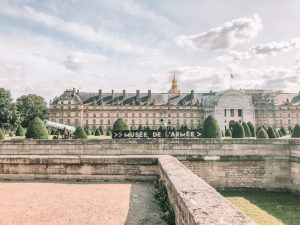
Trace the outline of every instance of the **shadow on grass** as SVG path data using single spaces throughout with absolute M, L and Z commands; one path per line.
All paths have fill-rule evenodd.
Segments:
M 284 192 L 278 192 L 260 191 L 249 190 L 245 191 L 219 191 L 225 197 L 242 197 L 246 199 L 252 203 L 276 218 L 280 220 L 287 225 L 300 225 L 300 195 Z

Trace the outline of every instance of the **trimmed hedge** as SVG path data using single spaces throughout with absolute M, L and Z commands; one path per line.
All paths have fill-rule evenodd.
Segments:
M 104 135 L 104 129 L 102 125 L 99 127 L 100 134 L 103 135 Z
M 274 130 L 276 137 L 277 138 L 281 137 L 280 136 L 276 128 Z
M 296 124 L 293 129 L 292 136 L 290 137 L 295 138 L 300 138 L 300 125 L 298 124 Z
M 260 128 L 257 133 L 257 139 L 264 139 L 269 138 L 267 133 L 264 128 Z
M 100 130 L 98 129 L 100 128 L 96 128 L 94 136 L 95 135 L 96 136 L 100 136 L 101 134 Z
M 280 130 L 278 130 L 278 133 L 281 138 L 283 136 Z
M 27 137 L 25 138 L 40 139 L 48 139 L 49 136 L 48 131 L 44 123 L 39 117 L 35 117 L 34 119 L 30 121 L 25 135 Z
M 267 130 L 268 137 L 271 138 L 276 138 L 277 137 L 275 132 L 273 128 L 271 127 L 270 126 Z
M 75 132 L 74 133 L 75 138 L 82 139 L 88 138 L 87 137 L 87 136 L 84 129 L 83 128 L 79 126 L 80 127 L 77 127 Z
M 250 130 L 247 124 L 248 123 L 243 122 L 242 125 L 244 129 L 245 135 L 245 137 L 251 137 L 252 135 Z
M 241 123 L 237 122 L 235 122 L 234 126 L 233 124 L 232 138 L 244 138 L 245 136 L 245 132 L 243 127 Z
M 286 131 L 284 127 L 281 127 L 280 130 L 283 136 L 286 136 L 287 135 Z
M 87 128 L 89 127 L 85 127 L 84 130 L 87 136 L 90 136 L 91 134 L 89 129 Z
M 25 136 L 25 132 L 26 133 L 24 128 L 20 125 L 19 125 L 16 131 L 16 136 L 20 136 L 21 137 Z
M 125 119 L 123 118 L 118 118 L 113 125 L 113 129 L 111 130 L 115 131 L 119 131 L 130 130 L 128 125 Z
M 232 134 L 230 129 L 227 129 L 225 132 L 225 137 L 232 137 Z
M 222 136 L 220 128 L 218 123 L 214 116 L 210 115 L 205 119 L 205 120 L 203 124 L 203 137 L 206 138 L 221 138 Z
M 251 133 L 251 134 L 252 137 L 256 137 L 256 129 L 254 125 L 253 126 L 252 122 L 248 122 L 247 124 Z

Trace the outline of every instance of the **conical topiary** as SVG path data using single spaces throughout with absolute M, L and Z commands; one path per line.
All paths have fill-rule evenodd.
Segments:
M 251 137 L 256 137 L 256 129 L 254 125 L 253 126 L 252 122 L 248 122 L 247 124 L 251 133 Z
M 296 124 L 293 129 L 292 136 L 290 137 L 295 138 L 300 138 L 300 128 L 299 124 Z
M 121 118 L 118 118 L 113 125 L 113 131 L 126 131 L 130 130 L 128 125 L 125 119 Z
M 143 126 L 140 124 L 138 127 L 138 131 L 143 131 Z
M 225 132 L 225 137 L 232 137 L 232 134 L 230 129 L 227 129 Z
M 281 127 L 280 130 L 283 136 L 286 136 L 287 135 L 286 131 L 284 127 Z
M 245 137 L 251 137 L 251 135 L 252 137 L 251 132 L 247 124 L 248 123 L 243 122 L 242 125 L 244 129 L 245 135 Z
M 232 138 L 244 138 L 245 136 L 245 132 L 243 127 L 241 123 L 239 122 L 235 122 L 234 126 L 233 124 Z
M 99 128 L 96 128 L 95 132 L 95 136 L 100 136 L 101 134 Z
M 220 128 L 218 123 L 214 116 L 210 115 L 205 119 L 205 120 L 203 124 L 203 137 L 206 138 L 221 138 L 222 136 Z
M 42 139 L 48 139 L 49 136 L 48 131 L 44 123 L 39 117 L 35 117 L 34 119 L 30 121 L 25 135 L 27 137 L 25 138 Z
M 281 137 L 280 136 L 276 128 L 274 130 L 276 137 L 277 138 Z
M 278 130 L 279 137 L 282 137 L 283 136 L 281 132 L 281 130 Z
M 260 128 L 257 133 L 257 139 L 264 139 L 268 138 L 268 135 L 264 128 Z
M 91 136 L 90 131 L 88 127 L 85 127 L 84 130 L 87 136 L 90 136 L 90 134 Z
M 16 136 L 20 136 L 21 137 L 25 136 L 25 132 L 26 133 L 24 129 L 21 125 L 19 125 L 16 131 Z
M 101 126 L 99 127 L 100 135 L 104 135 L 104 130 L 103 126 Z
M 270 126 L 267 130 L 268 137 L 271 138 L 276 138 L 276 134 L 273 128 L 271 127 Z
M 5 136 L 1 128 L 0 131 L 0 140 L 4 140 L 5 138 Z
M 79 126 L 80 127 L 77 127 L 75 132 L 74 133 L 75 138 L 82 139 L 87 138 L 87 136 L 83 128 Z

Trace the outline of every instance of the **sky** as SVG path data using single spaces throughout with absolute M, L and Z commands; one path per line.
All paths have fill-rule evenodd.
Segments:
M 125 0 L 120 1 L 106 0 L 91 0 L 87 1 L 77 0 L 0 0 L 0 86 L 10 90 L 14 98 L 31 93 L 41 95 L 48 101 L 61 94 L 66 90 L 74 87 L 80 91 L 95 92 L 101 89 L 105 92 L 120 92 L 124 89 L 128 92 L 135 92 L 138 88 L 142 93 L 150 89 L 154 92 L 168 92 L 174 72 L 180 88 L 182 92 L 204 92 L 225 90 L 230 87 L 230 74 L 233 74 L 232 87 L 238 89 L 259 89 L 282 90 L 288 92 L 299 92 L 300 88 L 299 74 L 300 70 L 300 0 L 275 0 L 269 1 L 253 0 L 249 1 L 231 0 L 194 0 L 181 1 L 177 0 L 147 0 L 143 1 Z

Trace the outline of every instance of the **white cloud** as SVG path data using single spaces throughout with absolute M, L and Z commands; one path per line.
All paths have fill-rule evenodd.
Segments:
M 237 44 L 246 42 L 250 40 L 256 36 L 260 30 L 262 30 L 263 26 L 259 15 L 255 15 L 252 17 L 245 17 L 233 20 L 224 24 L 221 26 L 199 34 L 188 36 L 180 36 L 177 38 L 177 42 L 180 46 L 185 47 L 189 47 L 195 49 L 201 50 L 206 49 L 213 50 L 222 49 L 226 49 L 231 47 Z
M 225 55 L 219 56 L 214 59 L 224 64 L 238 63 L 244 60 L 250 59 L 253 56 L 247 51 L 237 51 L 231 50 Z

